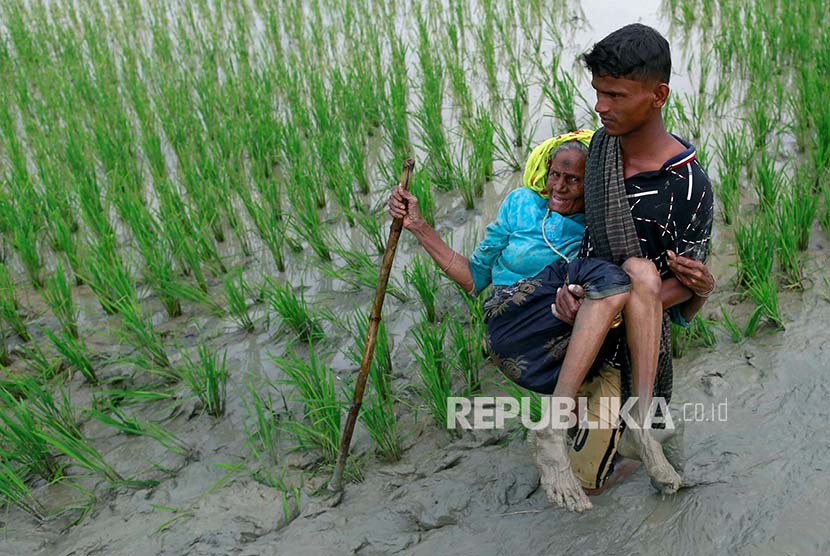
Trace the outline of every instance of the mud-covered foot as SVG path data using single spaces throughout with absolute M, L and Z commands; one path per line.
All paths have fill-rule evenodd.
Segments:
M 657 490 L 665 494 L 673 494 L 680 488 L 682 481 L 681 477 L 667 459 L 660 444 L 651 434 L 648 429 L 632 430 L 632 438 L 637 446 L 640 458 L 653 485 Z
M 531 441 L 534 451 L 534 456 L 540 475 L 541 485 L 549 501 L 570 511 L 581 512 L 591 509 L 592 505 L 579 482 L 574 475 L 571 469 L 566 439 L 567 431 L 563 430 L 546 430 L 539 430 Z

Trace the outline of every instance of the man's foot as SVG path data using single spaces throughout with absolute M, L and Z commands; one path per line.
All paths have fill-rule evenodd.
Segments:
M 566 438 L 568 432 L 563 429 L 541 429 L 529 439 L 533 448 L 535 461 L 540 474 L 540 481 L 547 497 L 550 502 L 571 511 L 581 512 L 591 509 L 592 505 L 579 482 L 571 469 Z
M 649 429 L 631 429 L 631 438 L 636 446 L 639 458 L 643 463 L 647 474 L 650 478 L 653 486 L 659 491 L 665 494 L 673 494 L 680 488 L 682 481 L 681 477 L 667 459 L 660 444 L 652 435 Z

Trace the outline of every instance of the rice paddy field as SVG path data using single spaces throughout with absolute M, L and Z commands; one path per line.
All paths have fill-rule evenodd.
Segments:
M 672 0 L 643 2 L 502 0 L 385 3 L 360 0 L 0 0 L 0 507 L 0 555 L 346 554 L 662 553 L 817 554 L 830 552 L 825 520 L 830 506 L 828 419 L 830 287 L 825 271 L 830 220 L 830 12 L 821 0 Z M 402 235 L 342 497 L 325 494 L 367 334 L 368 316 L 389 227 L 384 204 L 406 157 L 416 161 L 412 188 L 426 217 L 456 249 L 470 253 L 506 194 L 519 185 L 524 160 L 534 145 L 556 133 L 597 125 L 588 74 L 576 59 L 610 31 L 639 20 L 667 36 L 673 51 L 672 95 L 664 113 L 668 129 L 694 143 L 715 187 L 717 210 L 710 265 L 719 287 L 689 331 L 675 330 L 675 405 L 729 403 L 728 422 L 686 423 L 687 476 L 698 485 L 669 498 L 655 495 L 642 471 L 598 498 L 587 516 L 570 515 L 547 505 L 519 423 L 496 431 L 447 431 L 445 397 L 522 392 L 509 386 L 482 353 L 481 301 L 455 289 L 406 232 Z

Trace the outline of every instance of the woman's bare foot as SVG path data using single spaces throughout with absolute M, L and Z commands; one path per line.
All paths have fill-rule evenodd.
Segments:
M 572 471 L 568 454 L 567 435 L 567 430 L 545 428 L 535 432 L 535 438 L 531 437 L 535 461 L 541 477 L 541 484 L 549 501 L 570 511 L 582 512 L 591 509 L 592 505 Z
M 643 462 L 646 472 L 655 488 L 665 494 L 673 494 L 680 488 L 682 481 L 681 477 L 667 459 L 660 444 L 652 435 L 650 429 L 629 429 L 633 441 L 637 449 L 639 459 Z

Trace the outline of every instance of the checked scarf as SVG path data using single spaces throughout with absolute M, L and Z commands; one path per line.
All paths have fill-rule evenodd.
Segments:
M 586 246 L 591 245 L 593 249 L 590 256 L 605 259 L 620 266 L 627 258 L 643 256 L 625 190 L 622 155 L 618 136 L 608 136 L 601 127 L 593 136 L 586 162 L 585 181 L 586 230 L 582 252 L 586 253 Z M 673 370 L 671 356 L 671 332 L 669 314 L 664 311 L 663 318 L 658 363 L 653 396 L 665 398 L 668 404 L 672 392 Z M 626 357 L 621 374 L 622 402 L 626 401 L 631 394 L 631 371 L 630 358 Z

